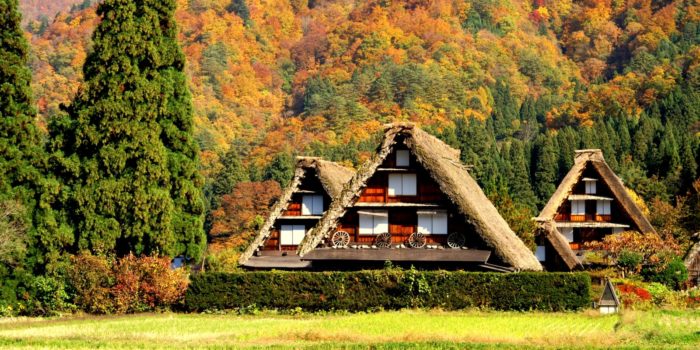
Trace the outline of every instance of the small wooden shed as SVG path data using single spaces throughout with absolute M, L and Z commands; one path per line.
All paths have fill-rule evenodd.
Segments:
M 609 279 L 606 279 L 605 287 L 597 306 L 601 314 L 606 314 L 617 313 L 619 310 L 620 302 L 618 297 L 615 291 L 615 287 Z

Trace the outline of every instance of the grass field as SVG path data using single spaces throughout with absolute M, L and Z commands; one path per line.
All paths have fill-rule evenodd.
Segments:
M 123 349 L 132 348 L 299 348 L 325 349 L 330 348 L 371 348 L 380 349 L 431 348 L 456 349 L 461 348 L 496 349 L 521 347 L 530 348 L 679 348 L 700 349 L 700 313 L 663 311 L 641 312 L 627 312 L 620 315 L 601 316 L 591 311 L 583 313 L 539 313 L 483 312 L 475 311 L 453 312 L 405 310 L 398 312 L 382 312 L 366 314 L 346 314 L 289 316 L 272 314 L 249 316 L 183 314 L 148 314 L 113 317 L 79 317 L 52 319 L 0 319 L 0 348 L 32 349 L 37 348 Z

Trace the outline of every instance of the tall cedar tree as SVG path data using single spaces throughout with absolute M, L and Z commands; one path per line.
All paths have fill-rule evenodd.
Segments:
M 20 25 L 21 21 L 17 0 L 0 0 L 0 76 L 0 201 L 10 201 L 20 204 L 22 226 L 27 228 L 29 234 L 37 241 L 29 245 L 32 265 L 40 269 L 46 264 L 44 250 L 38 247 L 58 246 L 71 243 L 72 239 L 62 240 L 52 235 L 55 221 L 47 203 L 51 200 L 51 194 L 57 187 L 55 182 L 48 181 L 44 175 L 45 154 L 41 146 L 41 137 L 35 122 L 36 112 L 32 102 L 31 81 L 31 72 L 27 64 L 29 48 Z M 28 237 L 19 237 L 22 241 L 26 241 Z
M 198 150 L 193 136 L 192 103 L 184 72 L 185 59 L 176 39 L 177 28 L 173 16 L 176 6 L 174 0 L 106 0 L 96 9 L 102 20 L 93 34 L 93 48 L 83 68 L 85 83 L 73 102 L 66 110 L 67 115 L 53 121 L 51 126 L 52 148 L 61 167 L 57 171 L 69 189 L 63 207 L 75 229 L 77 249 L 88 249 L 96 253 L 184 255 L 198 259 L 204 248 L 202 178 L 198 171 Z

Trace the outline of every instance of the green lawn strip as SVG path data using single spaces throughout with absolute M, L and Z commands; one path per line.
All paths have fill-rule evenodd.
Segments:
M 0 322 L 0 347 L 33 348 L 149 348 L 187 347 L 196 348 L 300 348 L 319 349 L 336 347 L 389 349 L 398 348 L 462 348 L 467 347 L 500 349 L 521 346 L 536 348 L 597 348 L 646 346 L 652 348 L 666 347 L 693 348 L 700 344 L 700 316 L 689 312 L 631 312 L 621 315 L 600 316 L 593 313 L 486 312 L 476 311 L 452 312 L 413 310 L 387 312 L 325 315 L 305 314 L 295 316 L 266 313 L 250 316 L 187 314 L 148 314 L 125 316 L 112 316 L 8 321 Z

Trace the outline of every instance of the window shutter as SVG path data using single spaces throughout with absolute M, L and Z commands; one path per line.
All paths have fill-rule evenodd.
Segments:
M 311 215 L 313 210 L 313 196 L 305 195 L 303 196 L 302 197 L 302 215 Z
M 323 212 L 323 196 L 319 195 L 314 195 L 316 196 L 312 196 L 313 202 L 313 208 L 311 212 L 311 214 L 316 215 L 321 215 Z
M 411 196 L 415 196 L 417 193 L 417 181 L 416 174 L 403 174 L 402 179 L 402 195 Z
M 438 212 L 433 216 L 432 225 L 432 234 L 448 234 L 448 217 L 446 212 Z
M 300 244 L 304 237 L 306 232 L 305 227 L 304 225 L 294 225 L 293 228 L 293 232 L 292 245 L 296 245 Z
M 546 260 L 546 251 L 545 246 L 537 246 L 536 252 L 535 254 L 538 260 L 538 261 L 542 262 Z
M 596 194 L 596 181 L 586 181 L 585 184 L 586 194 Z
M 572 205 L 571 215 L 581 215 L 585 214 L 585 201 L 581 200 L 575 200 L 571 203 Z
M 373 234 L 374 228 L 374 222 L 373 215 L 365 213 L 359 213 L 359 234 Z
M 290 245 L 294 244 L 293 241 L 294 229 L 294 225 L 281 225 L 280 234 L 280 244 L 283 245 Z
M 388 233 L 389 231 L 388 216 L 388 212 L 384 211 L 380 211 L 382 212 L 376 212 L 374 216 L 374 234 Z
M 560 229 L 563 236 L 567 239 L 568 242 L 572 242 L 574 241 L 573 232 L 573 228 L 569 227 L 565 227 Z
M 389 174 L 388 179 L 388 195 L 391 196 L 396 196 L 401 194 L 402 192 L 402 178 L 401 174 Z
M 430 214 L 426 214 L 418 213 L 418 220 L 417 225 L 418 233 L 425 234 L 431 234 L 432 230 L 432 215 Z
M 409 156 L 410 154 L 408 150 L 397 150 L 396 153 L 396 166 L 399 167 L 408 167 L 410 164 L 410 158 Z

